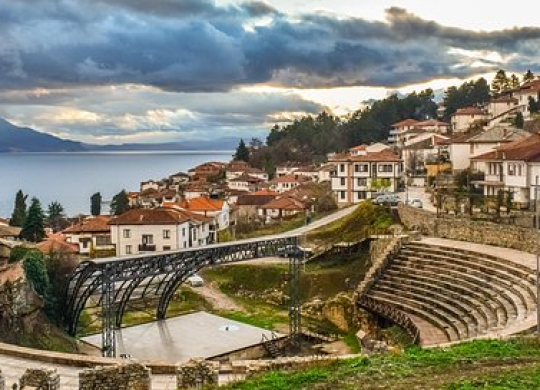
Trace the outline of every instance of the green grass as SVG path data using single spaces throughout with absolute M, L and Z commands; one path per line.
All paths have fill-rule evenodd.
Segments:
M 252 379 L 227 386 L 221 389 L 230 390 L 333 389 L 427 389 L 463 390 L 474 389 L 540 389 L 540 341 L 534 338 L 526 338 L 507 341 L 489 340 L 480 340 L 462 344 L 445 349 L 422 349 L 415 347 L 406 349 L 404 353 L 397 354 L 377 355 L 340 361 L 334 363 L 293 372 L 278 371 L 264 374 Z

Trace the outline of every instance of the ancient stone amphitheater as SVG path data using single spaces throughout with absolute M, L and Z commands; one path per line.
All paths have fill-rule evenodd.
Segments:
M 502 337 L 518 333 L 536 326 L 536 316 L 535 255 L 510 249 L 436 238 L 425 238 L 421 240 L 404 242 L 388 254 L 384 263 L 373 275 L 372 281 L 365 289 L 359 298 L 359 305 L 404 326 L 422 346 L 437 345 L 484 337 Z

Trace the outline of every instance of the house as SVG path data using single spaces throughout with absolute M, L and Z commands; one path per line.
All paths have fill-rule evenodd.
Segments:
M 211 191 L 211 187 L 208 183 L 198 182 L 191 182 L 187 184 L 183 194 L 185 199 L 190 199 L 202 197 L 206 197 L 210 196 Z
M 293 174 L 298 177 L 302 176 L 308 178 L 312 181 L 318 181 L 319 170 L 317 166 L 313 165 L 309 165 L 307 166 L 303 166 L 293 171 Z
M 158 208 L 156 209 L 132 209 L 121 215 L 112 219 L 109 223 L 112 240 L 116 247 L 116 256 L 134 255 L 138 254 L 200 247 L 209 244 L 210 219 L 200 215 L 183 210 L 172 208 Z
M 388 140 L 391 145 L 399 149 L 403 148 L 406 142 L 413 138 L 426 133 L 447 134 L 451 128 L 451 124 L 432 119 L 423 121 L 418 121 L 414 119 L 408 119 L 394 124 L 390 131 L 390 135 Z
M 319 167 L 318 174 L 318 181 L 321 182 L 327 182 L 331 181 L 331 179 L 336 172 L 336 166 L 330 162 Z
M 373 198 L 374 194 L 382 190 L 394 192 L 397 191 L 401 180 L 403 169 L 403 163 L 400 157 L 388 147 L 380 150 L 380 147 L 372 148 L 368 146 L 363 148 L 353 148 L 354 152 L 338 154 L 332 156 L 330 161 L 337 165 L 336 176 L 332 178 L 332 189 L 338 203 L 343 204 L 357 203 L 365 199 Z
M 529 102 L 530 98 L 535 99 L 536 101 L 540 100 L 540 79 L 536 79 L 526 83 L 521 86 L 519 90 L 514 92 L 514 97 L 518 99 L 518 105 L 523 107 L 523 115 L 525 119 L 530 119 L 531 114 L 529 108 Z
M 435 133 L 429 132 L 427 133 L 421 134 L 405 142 L 402 152 L 402 155 L 405 171 L 414 174 L 420 172 L 424 172 L 426 163 L 437 161 L 448 158 L 448 147 L 445 143 L 449 140 L 449 137 Z
M 92 255 L 95 253 L 107 253 L 114 250 L 114 245 L 111 239 L 111 234 L 109 225 L 110 217 L 108 216 L 96 216 L 83 219 L 62 232 L 65 237 L 67 242 L 78 246 L 79 253 L 83 255 Z
M 63 254 L 74 255 L 79 253 L 79 245 L 71 243 L 66 241 L 66 237 L 62 234 L 55 234 L 55 235 L 48 236 L 46 240 L 36 244 L 36 248 L 44 254 L 57 253 Z
M 226 168 L 226 164 L 219 162 L 207 162 L 194 167 L 187 172 L 190 177 L 190 181 L 207 182 L 209 179 L 219 177 Z
M 188 184 L 190 177 L 187 173 L 183 172 L 179 172 L 169 176 L 168 178 L 171 184 L 176 185 Z
M 148 180 L 149 181 L 144 181 L 140 183 L 140 192 L 143 192 L 147 190 L 153 190 L 158 191 L 164 188 L 164 184 L 162 181 Z
M 168 202 L 175 202 L 179 200 L 179 196 L 175 190 L 167 189 L 161 190 L 157 190 L 150 188 L 145 190 L 138 193 L 136 204 L 137 206 L 145 208 L 150 208 L 159 207 Z M 130 202 L 131 205 L 131 199 Z
M 293 197 L 288 196 L 284 196 L 272 200 L 267 203 L 263 205 L 258 207 L 258 215 L 261 217 L 266 219 L 267 221 L 271 219 L 280 219 L 285 217 L 289 217 L 304 213 L 310 209 L 308 204 Z
M 485 196 L 493 197 L 498 195 L 499 191 L 508 191 L 512 194 L 513 201 L 523 206 L 529 205 L 531 201 L 540 199 L 537 192 L 540 182 L 540 134 L 534 134 L 522 139 L 498 147 L 494 150 L 472 158 L 473 162 L 473 168 L 478 171 L 484 173 L 484 180 L 476 183 L 483 187 Z
M 488 104 L 488 111 L 491 119 L 504 115 L 516 109 L 516 107 L 519 107 L 519 100 L 516 98 L 509 95 L 505 95 L 507 96 L 503 96 L 492 98 Z
M 230 217 L 231 209 L 228 203 L 219 199 L 212 199 L 205 197 L 201 197 L 197 198 L 187 199 L 185 201 L 174 204 L 168 204 L 165 206 L 187 211 L 193 214 L 204 216 L 209 219 L 209 225 L 210 231 L 209 230 L 210 242 L 217 242 L 217 232 L 228 228 L 230 224 Z
M 0 218 L 0 226 L 9 226 L 9 220 L 2 218 Z
M 270 185 L 269 189 L 278 193 L 282 193 L 294 188 L 307 181 L 310 181 L 310 179 L 304 176 L 298 176 L 294 174 L 290 174 L 278 177 L 277 177 L 270 181 Z
M 419 121 L 412 119 L 407 119 L 393 124 L 389 133 L 390 135 L 388 139 L 389 143 L 398 147 L 402 145 L 404 141 L 404 135 L 409 131 L 414 129 L 414 127 Z
M 488 130 L 475 130 L 457 134 L 448 141 L 449 155 L 453 171 L 468 169 L 471 163 L 471 158 L 487 153 L 502 145 L 528 137 L 530 133 L 520 129 L 515 128 L 511 126 L 503 126 L 499 125 Z
M 228 185 L 229 189 L 248 192 L 255 191 L 258 189 L 259 184 L 267 181 L 258 177 L 252 176 L 249 174 L 244 173 L 239 176 L 237 176 L 232 179 L 228 180 Z
M 19 237 L 21 230 L 22 229 L 18 227 L 14 227 L 7 225 L 1 224 L 0 227 L 0 238 L 5 239 L 16 239 Z
M 276 177 L 279 177 L 292 174 L 293 172 L 302 167 L 303 164 L 296 162 L 286 162 L 286 163 L 276 166 Z
M 257 192 L 238 196 L 236 203 L 237 213 L 237 219 L 240 221 L 245 221 L 249 222 L 257 218 L 258 214 L 258 208 L 263 205 L 264 205 L 273 200 L 278 196 L 277 192 L 267 190 Z
M 247 162 L 235 160 L 230 163 L 227 167 L 226 172 L 226 179 L 228 182 L 239 177 L 247 175 L 254 177 L 263 181 L 268 181 L 268 174 L 260 169 L 251 167 Z
M 452 129 L 454 133 L 460 133 L 465 132 L 469 130 L 473 124 L 479 123 L 484 124 L 490 119 L 488 113 L 483 109 L 479 107 L 465 107 L 457 110 L 451 117 Z

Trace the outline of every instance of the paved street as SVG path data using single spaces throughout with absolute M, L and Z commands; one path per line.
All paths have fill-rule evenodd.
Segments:
M 405 192 L 400 192 L 399 195 L 401 200 L 405 203 L 407 196 L 409 200 L 414 199 L 420 199 L 423 204 L 423 209 L 431 212 L 436 213 L 436 208 L 430 201 L 429 194 L 425 191 L 424 187 L 416 187 L 410 186 L 408 189 L 408 194 Z

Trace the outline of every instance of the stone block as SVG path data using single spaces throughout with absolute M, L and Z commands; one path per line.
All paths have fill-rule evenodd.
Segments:
M 177 389 L 189 389 L 200 388 L 211 385 L 217 385 L 219 380 L 219 363 L 217 362 L 207 361 L 203 359 L 192 359 L 179 367 L 177 373 Z
M 41 369 L 27 369 L 19 381 L 19 389 L 29 389 L 33 388 L 37 390 L 60 390 L 60 377 L 56 369 Z
M 79 373 L 79 390 L 151 390 L 151 370 L 141 364 L 135 363 L 130 363 L 123 365 L 97 368 L 84 370 Z

